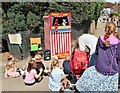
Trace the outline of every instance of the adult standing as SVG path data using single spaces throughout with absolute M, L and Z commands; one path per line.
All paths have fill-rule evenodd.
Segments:
M 78 42 L 79 43 L 79 48 L 80 48 L 80 50 L 82 50 L 85 51 L 87 48 L 88 47 L 90 50 L 89 50 L 90 53 L 89 55 L 90 57 L 89 57 L 89 61 L 91 61 L 89 62 L 89 66 L 92 66 L 96 64 L 96 55 L 95 54 L 96 45 L 98 40 L 98 38 L 95 36 L 90 34 L 84 34 L 79 37 Z M 86 46 L 88 46 L 86 47 Z
M 94 66 L 92 66 L 85 70 L 85 71 L 82 75 L 80 79 L 76 82 L 76 89 L 79 91 L 118 91 L 118 80 L 120 60 L 119 56 L 120 54 L 117 49 L 120 49 L 118 45 L 119 45 L 120 41 L 119 40 L 115 35 L 116 35 L 115 33 L 116 25 L 112 22 L 108 22 L 105 27 L 105 32 L 106 32 L 105 34 L 100 36 L 98 40 L 96 48 L 96 52 L 94 52 L 98 55 L 97 58 L 96 65 Z

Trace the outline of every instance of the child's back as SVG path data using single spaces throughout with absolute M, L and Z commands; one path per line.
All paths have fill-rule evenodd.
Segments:
M 65 74 L 70 74 L 71 73 L 70 68 L 70 55 L 66 55 L 65 58 L 64 63 L 63 61 L 63 66 L 64 70 L 63 70 Z
M 60 87 L 60 82 L 64 74 L 65 73 L 61 70 L 63 69 L 57 68 L 53 69 L 53 70 L 50 75 L 49 78 L 49 88 L 53 91 L 58 91 Z
M 27 68 L 25 72 L 25 76 L 24 81 L 25 85 L 32 85 L 36 83 L 36 79 L 38 79 L 39 78 L 41 74 L 39 73 L 38 75 L 36 70 L 35 67 L 36 69 L 36 64 L 34 60 L 30 60 L 28 63 L 28 64 Z
M 60 82 L 64 75 L 64 73 L 62 69 L 60 69 L 59 64 L 57 60 L 55 60 L 56 62 L 50 74 L 49 79 L 49 88 L 53 91 L 59 91 L 60 89 Z
M 70 60 L 64 60 L 63 65 L 64 70 L 63 70 L 65 74 L 70 74 L 71 73 L 70 68 Z
M 24 82 L 30 84 L 35 82 L 34 74 L 35 75 L 37 73 L 35 69 L 32 69 L 29 73 L 26 69 L 25 74 L 26 75 L 24 81 Z

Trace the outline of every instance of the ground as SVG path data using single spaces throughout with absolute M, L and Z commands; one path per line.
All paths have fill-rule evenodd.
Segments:
M 24 82 L 23 81 L 22 76 L 15 78 L 11 78 L 9 77 L 5 78 L 4 74 L 5 70 L 5 66 L 7 61 L 6 58 L 8 54 L 9 53 L 4 53 L 0 55 L 1 57 L 0 58 L 2 58 L 2 62 L 1 60 L 2 64 L 2 70 L 0 70 L 1 72 L 2 77 L 1 76 L 0 81 L 2 79 L 2 86 L 1 84 L 2 88 L 1 87 L 2 91 L 49 91 L 48 84 L 48 78 L 49 80 L 48 76 L 45 76 L 43 80 L 41 82 L 34 84 L 36 85 L 30 86 L 25 86 Z M 25 58 L 27 59 L 21 60 L 16 59 L 16 65 L 20 67 L 21 69 L 22 67 L 23 66 L 28 62 L 29 58 Z M 48 65 L 49 67 L 50 61 L 44 61 L 44 65 L 47 67 Z M 64 59 L 61 59 L 59 60 L 62 65 L 63 60 Z
M 45 76 L 43 80 L 39 83 L 36 84 L 32 86 L 28 86 L 30 87 L 24 85 L 24 83 L 22 77 L 14 78 L 6 78 L 4 77 L 5 65 L 7 61 L 6 58 L 8 54 L 9 53 L 2 53 L 4 54 L 0 54 L 0 64 L 1 62 L 0 67 L 1 65 L 0 76 L 1 76 L 0 79 L 1 80 L 0 83 L 1 84 L 0 87 L 1 91 L 42 91 L 40 92 L 45 91 L 49 91 L 48 84 L 48 78 L 49 80 L 48 76 Z M 104 33 L 104 29 L 105 23 L 103 23 L 99 22 L 97 28 L 94 33 L 94 35 L 98 37 L 102 34 Z M 27 58 L 23 60 L 18 60 L 17 58 L 16 62 L 16 65 L 20 67 L 20 68 L 28 62 L 29 58 Z M 45 66 L 48 66 L 50 62 L 51 61 L 44 61 Z M 62 63 L 64 59 L 61 59 L 59 60 L 61 64 L 62 64 Z

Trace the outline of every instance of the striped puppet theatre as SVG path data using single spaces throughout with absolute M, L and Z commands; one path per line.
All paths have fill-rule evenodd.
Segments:
M 70 54 L 71 56 L 71 37 L 72 39 L 71 32 L 71 14 L 69 13 L 50 13 L 50 15 L 49 16 L 45 16 L 43 17 L 44 19 L 44 31 L 45 35 L 44 33 L 45 38 L 44 36 L 45 40 L 45 49 L 47 49 L 51 51 L 51 56 L 57 55 L 59 59 L 60 58 L 64 58 L 66 54 Z

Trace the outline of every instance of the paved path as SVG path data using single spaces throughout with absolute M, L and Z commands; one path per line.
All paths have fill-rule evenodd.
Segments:
M 98 37 L 103 34 L 106 32 L 104 32 L 105 28 L 105 24 L 107 23 L 98 22 L 97 29 L 96 28 L 94 34 L 97 38 Z

